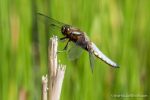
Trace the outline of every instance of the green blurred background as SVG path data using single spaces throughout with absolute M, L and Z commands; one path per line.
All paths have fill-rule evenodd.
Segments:
M 150 36 L 150 0 L 78 0 L 0 0 L 0 100 L 23 100 L 23 98 L 29 100 L 41 100 L 41 77 L 48 72 L 47 61 L 47 42 L 49 38 L 48 33 L 49 28 L 39 23 L 36 12 L 42 13 L 62 22 L 73 25 L 85 31 L 92 41 L 109 57 L 120 65 L 120 69 L 115 69 L 110 67 L 98 59 L 95 60 L 95 67 L 94 72 L 92 75 L 89 63 L 88 53 L 84 52 L 78 60 L 74 61 L 69 61 L 65 53 L 60 54 L 59 58 L 62 64 L 66 64 L 67 67 L 62 89 L 61 100 L 110 100 L 114 99 L 131 100 L 148 100 L 150 96 L 150 81 L 149 77 L 150 69 L 150 46 L 149 42 Z M 114 96 L 119 95 L 127 95 L 140 95 L 146 97 L 120 98 Z M 60 47 L 62 47 L 63 43 L 59 43 Z

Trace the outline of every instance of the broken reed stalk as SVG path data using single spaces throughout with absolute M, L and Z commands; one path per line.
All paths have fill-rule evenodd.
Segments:
M 48 88 L 47 87 L 48 81 L 47 74 L 46 76 L 42 76 L 42 100 L 47 100 L 47 92 Z
M 49 95 L 48 93 L 49 97 L 48 97 L 49 99 L 47 100 L 58 100 L 60 99 L 61 89 L 64 77 L 65 71 L 66 66 L 61 64 L 58 64 L 57 57 L 57 48 L 58 44 L 57 40 L 58 40 L 56 36 L 52 36 L 54 37 L 50 38 L 49 43 L 48 52 L 49 62 L 49 66 L 48 64 L 49 68 L 49 73 L 48 78 L 49 76 L 48 84 L 49 82 L 48 86 L 49 90 Z

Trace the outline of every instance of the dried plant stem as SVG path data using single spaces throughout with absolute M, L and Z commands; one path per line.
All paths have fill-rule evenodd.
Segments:
M 65 65 L 58 64 L 57 57 L 57 48 L 58 44 L 57 42 L 57 38 L 58 37 L 54 36 L 50 39 L 49 44 L 48 50 L 49 56 L 48 54 L 49 58 L 49 100 L 58 100 L 60 99 L 61 89 L 64 77 L 65 71 L 65 67 L 66 69 Z
M 48 81 L 47 74 L 46 76 L 42 76 L 42 100 L 47 100 L 47 94 L 48 86 L 47 88 Z

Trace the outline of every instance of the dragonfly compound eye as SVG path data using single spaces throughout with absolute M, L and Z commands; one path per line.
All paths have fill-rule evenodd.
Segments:
M 61 31 L 63 35 L 66 35 L 66 27 L 64 26 L 63 25 Z
M 62 27 L 61 32 L 65 35 L 67 35 L 70 31 L 70 27 L 66 25 Z

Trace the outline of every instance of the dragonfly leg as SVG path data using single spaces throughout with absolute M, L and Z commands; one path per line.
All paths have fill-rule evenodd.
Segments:
M 70 42 L 70 38 L 67 42 L 67 43 L 63 50 L 67 50 L 69 42 Z
M 61 53 L 66 51 L 69 43 L 71 41 L 69 40 L 68 40 L 66 45 L 63 50 L 59 51 L 57 51 L 57 53 Z
M 63 37 L 58 40 L 64 40 L 68 37 Z

